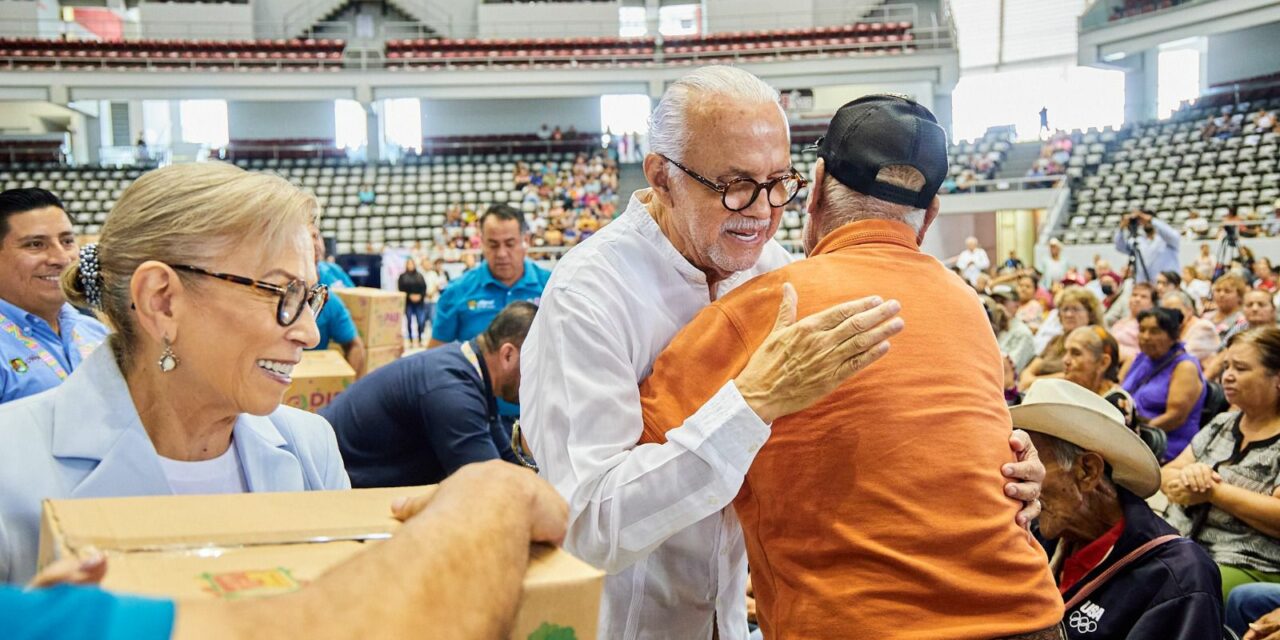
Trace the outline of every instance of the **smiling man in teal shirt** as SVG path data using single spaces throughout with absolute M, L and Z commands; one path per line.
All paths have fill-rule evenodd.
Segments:
M 468 340 L 480 334 L 508 304 L 517 301 L 539 302 L 551 273 L 526 257 L 527 250 L 528 226 L 522 214 L 506 204 L 495 204 L 480 219 L 484 262 L 447 286 L 440 295 L 432 325 L 432 337 L 427 348 Z
M 70 219 L 56 195 L 42 189 L 26 188 L 0 192 L 0 403 L 27 397 L 58 386 L 107 335 L 107 329 L 98 321 L 80 313 L 66 301 L 60 286 L 60 274 L 76 257 L 77 245 Z

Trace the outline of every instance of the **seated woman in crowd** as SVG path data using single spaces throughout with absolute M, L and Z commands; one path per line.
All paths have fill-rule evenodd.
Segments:
M 1027 367 L 1020 377 L 1020 388 L 1027 390 L 1036 379 L 1043 377 L 1062 377 L 1066 336 L 1079 327 L 1103 324 L 1103 313 L 1098 298 L 1083 287 L 1073 286 L 1064 290 L 1058 297 L 1055 304 L 1057 315 L 1062 328 L 1062 333 L 1053 339 Z
M 1221 569 L 1224 598 L 1238 585 L 1254 582 L 1280 583 L 1280 475 L 1280 327 L 1267 327 L 1232 336 L 1222 383 L 1226 397 L 1239 410 L 1220 414 L 1192 439 L 1189 446 L 1163 469 L 1162 487 L 1171 502 L 1168 519 L 1182 533 L 1204 546 Z
M 1119 410 L 1123 417 L 1125 425 L 1131 429 L 1137 431 L 1138 420 L 1134 401 L 1128 392 L 1119 385 L 1120 360 L 1118 344 L 1114 337 L 1100 326 L 1092 325 L 1078 328 L 1068 335 L 1065 343 L 1064 368 L 1064 378 L 1099 395 Z
M 176 164 L 145 173 L 127 188 L 107 218 L 99 244 L 83 247 L 80 261 L 63 273 L 63 290 L 73 304 L 95 308 L 115 331 L 59 388 L 0 408 L 0 582 L 25 582 L 35 573 L 41 500 L 63 498 L 349 489 L 349 482 L 332 429 L 324 418 L 280 404 L 304 349 L 319 343 L 315 316 L 326 301 L 327 290 L 318 284 L 309 227 L 317 219 L 317 201 L 281 178 L 220 163 Z
M 1255 280 L 1252 287 L 1274 294 L 1275 294 L 1280 286 L 1280 282 L 1277 277 L 1269 259 L 1263 257 L 1256 260 L 1254 264 L 1253 269 Z
M 1214 310 L 1206 313 L 1204 317 L 1212 322 L 1215 330 L 1223 344 L 1232 333 L 1247 323 L 1241 308 L 1244 296 L 1248 292 L 1249 287 L 1241 276 L 1229 272 L 1219 277 L 1213 284 L 1212 291 Z
M 1178 340 L 1182 321 L 1181 313 L 1173 309 L 1156 308 L 1139 313 L 1139 354 L 1121 371 L 1122 387 L 1134 398 L 1139 418 L 1149 425 L 1164 430 L 1169 437 L 1164 461 L 1177 457 L 1197 432 L 1206 388 L 1198 360 L 1186 352 L 1185 346 Z
M 1177 310 L 1181 316 L 1182 322 L 1179 333 L 1179 338 L 1188 352 L 1200 362 L 1202 367 L 1206 367 L 1221 349 L 1221 341 L 1211 321 L 1196 315 L 1190 297 L 1186 292 L 1176 291 L 1164 297 L 1159 305 L 1163 308 Z
M 1276 310 L 1272 294 L 1266 291 L 1258 289 L 1253 289 L 1244 295 L 1243 314 L 1246 323 L 1242 325 L 1237 325 L 1228 336 L 1228 341 L 1237 334 L 1251 330 L 1276 325 Z M 1205 368 L 1206 379 L 1218 380 L 1224 370 L 1228 351 L 1224 350 L 1212 359 L 1211 364 Z
M 1002 354 L 1010 359 L 1015 370 L 1025 367 L 1034 356 L 1033 336 L 1028 328 L 1022 322 L 1017 322 L 1009 316 L 1007 309 L 996 300 L 989 296 L 983 295 L 981 297 L 994 333 L 996 334 L 998 346 Z
M 1121 362 L 1128 362 L 1138 353 L 1138 314 L 1154 307 L 1154 301 L 1155 289 L 1151 284 L 1138 282 L 1132 285 L 1128 301 L 1129 315 L 1113 323 L 1110 330 L 1119 345 Z
M 1033 333 L 1037 332 L 1045 314 L 1045 308 L 1037 298 L 1038 285 L 1035 277 L 1025 273 L 1017 277 L 1017 288 L 1021 305 L 1018 309 L 1016 315 L 1028 328 Z

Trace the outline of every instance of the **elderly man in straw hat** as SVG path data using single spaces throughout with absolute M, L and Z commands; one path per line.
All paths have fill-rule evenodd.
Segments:
M 1066 380 L 1044 379 L 1033 385 L 1020 406 L 1011 409 L 1014 426 L 1029 431 L 1047 469 L 1042 495 L 1043 510 L 1038 522 L 1044 538 L 1059 541 L 1050 565 L 1067 605 L 1066 622 L 1069 639 L 1123 638 L 1161 640 L 1220 639 L 1223 627 L 1219 574 L 1207 553 L 1154 514 L 1144 500 L 1158 491 L 1161 471 L 1153 454 L 1124 423 L 1120 412 L 1103 398 Z

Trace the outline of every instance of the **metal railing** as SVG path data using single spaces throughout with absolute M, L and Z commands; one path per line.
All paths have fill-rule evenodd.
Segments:
M 1061 174 L 1057 175 L 998 179 L 979 180 L 963 188 L 957 188 L 944 195 L 953 195 L 983 193 L 997 193 L 1047 189 L 1060 187 L 1065 185 L 1067 177 Z
M 587 151 L 602 148 L 602 143 L 598 134 L 591 138 L 583 138 L 559 140 L 530 140 L 447 142 L 424 140 L 421 155 L 427 156 L 436 155 L 453 155 L 464 154 L 468 155 L 498 153 L 540 153 Z
M 459 58 L 438 57 L 433 55 L 402 56 L 385 60 L 386 67 L 399 67 L 409 65 L 428 65 L 438 68 L 473 68 L 478 66 L 499 67 L 512 64 L 531 65 L 542 64 L 557 65 L 643 63 L 664 64 L 697 63 L 710 60 L 743 63 L 766 61 L 794 55 L 848 55 L 852 54 L 887 55 L 925 51 L 954 49 L 954 44 L 948 28 L 941 27 L 909 31 L 913 37 L 894 42 L 833 44 L 744 49 L 674 52 L 659 47 L 652 53 L 624 54 L 602 54 L 585 52 L 568 56 L 549 53 L 526 52 L 522 54 L 498 52 L 494 55 Z
M 1215 0 L 1173 0 L 1170 7 L 1162 7 L 1154 0 L 1148 3 L 1154 6 L 1151 10 L 1129 16 L 1117 15 L 1118 12 L 1122 12 L 1126 4 L 1125 0 L 1094 0 L 1078 19 L 1078 27 L 1080 32 L 1090 31 L 1105 27 L 1112 26 L 1150 17 L 1165 12 L 1185 8 L 1192 5 L 1204 4 Z
M 352 32 L 352 24 L 345 22 L 317 22 L 305 25 L 292 32 L 286 27 L 277 23 L 227 21 L 176 22 L 159 21 L 149 21 L 138 23 L 125 23 L 121 41 L 165 39 L 238 40 L 316 38 L 349 39 Z M 0 19 L 0 37 L 11 38 L 34 38 L 53 41 L 71 41 L 94 42 L 98 39 L 83 37 L 83 28 L 77 24 L 58 20 L 44 20 Z
M 407 4 L 425 7 L 421 12 L 438 17 L 426 22 L 387 22 L 382 25 L 381 38 L 386 39 L 419 38 L 428 37 L 459 38 L 484 31 L 487 38 L 523 38 L 546 37 L 541 27 L 524 22 L 487 20 L 482 23 L 473 17 L 464 19 L 456 17 L 447 10 L 425 0 L 400 0 Z M 813 13 L 813 23 L 819 25 L 835 25 L 861 22 L 870 23 L 909 22 L 914 26 L 937 26 L 919 24 L 919 8 L 914 4 L 901 4 L 870 6 L 847 2 L 841 9 Z M 783 12 L 739 14 L 729 18 L 720 17 L 715 20 L 716 33 L 699 34 L 707 38 L 726 31 L 760 31 L 796 28 L 794 18 Z M 555 23 L 556 37 L 617 36 L 620 22 L 615 18 L 610 20 L 563 20 Z M 662 38 L 657 34 L 647 34 L 649 38 Z M 689 36 L 667 36 L 681 38 Z
M 192 58 L 159 58 L 57 57 L 0 56 L 0 71 L 66 71 L 125 70 L 172 71 L 207 70 L 213 66 L 239 71 L 281 71 L 302 68 L 339 69 L 346 63 L 341 59 L 328 60 L 276 59 L 225 59 L 217 60 Z

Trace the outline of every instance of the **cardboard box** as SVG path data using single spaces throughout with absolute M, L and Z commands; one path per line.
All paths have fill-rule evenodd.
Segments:
M 366 287 L 336 289 L 332 290 L 342 301 L 349 311 L 366 348 L 372 348 L 403 344 L 405 294 Z
M 285 394 L 283 403 L 290 406 L 314 412 L 331 403 L 335 397 L 355 381 L 355 372 L 340 352 L 328 350 L 305 351 L 299 364 L 293 370 L 293 381 Z
M 290 493 L 267 493 L 200 496 L 168 496 L 44 501 L 40 549 L 40 566 L 91 545 L 107 553 L 110 565 L 102 587 L 116 591 L 182 599 L 265 597 L 293 591 L 314 580 L 330 568 L 393 533 L 400 524 L 389 516 L 393 498 L 432 491 L 433 487 Z M 536 544 L 524 582 L 524 593 L 514 626 L 513 639 L 568 638 L 587 640 L 595 639 L 604 574 L 557 549 Z
M 398 345 L 372 348 L 366 350 L 366 375 L 381 367 L 391 363 L 399 359 L 404 351 L 403 343 Z

